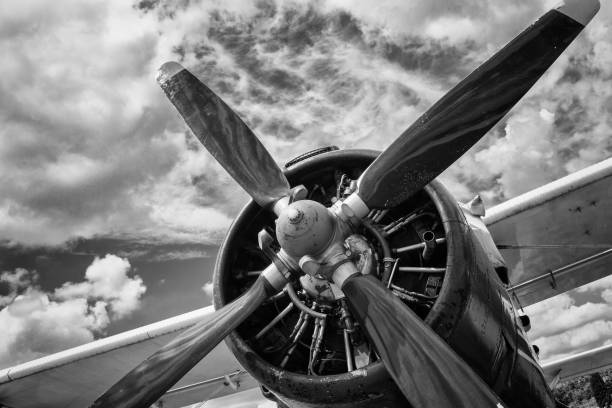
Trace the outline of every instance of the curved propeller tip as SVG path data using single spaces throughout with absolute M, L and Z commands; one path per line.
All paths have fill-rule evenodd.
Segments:
M 599 10 L 600 6 L 599 0 L 564 0 L 562 5 L 557 8 L 558 11 L 566 15 L 584 26 L 592 19 Z
M 156 80 L 160 85 L 168 81 L 174 76 L 181 71 L 185 69 L 182 65 L 174 61 L 170 61 L 165 63 L 159 68 L 157 73 Z

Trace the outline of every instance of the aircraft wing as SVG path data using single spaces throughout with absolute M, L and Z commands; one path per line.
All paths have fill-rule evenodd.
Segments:
M 209 318 L 214 309 L 210 306 L 70 349 L 0 371 L 0 406 L 12 408 L 46 407 L 77 408 L 87 407 L 101 394 L 130 370 L 159 348 L 168 342 L 182 330 L 202 320 Z M 171 389 L 162 398 L 164 408 L 181 407 L 205 400 L 209 400 L 258 386 L 257 382 L 243 370 L 223 341 Z
M 483 220 L 507 264 L 510 285 L 509 290 L 517 306 L 527 306 L 609 275 L 612 271 L 612 184 L 612 158 L 601 162 L 507 201 L 490 209 Z
M 542 368 L 549 384 L 554 387 L 558 382 L 576 377 L 599 372 L 612 366 L 612 343 L 604 346 L 552 361 L 547 361 L 542 364 Z

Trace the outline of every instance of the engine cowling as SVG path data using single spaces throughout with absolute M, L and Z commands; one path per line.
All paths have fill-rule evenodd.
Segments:
M 388 211 L 373 211 L 351 242 L 346 241 L 346 250 L 364 273 L 372 274 L 379 278 L 462 356 L 471 366 L 504 400 L 513 399 L 507 384 L 511 379 L 531 390 L 529 398 L 539 407 L 548 397 L 538 392 L 528 366 L 517 376 L 517 351 L 520 347 L 512 303 L 483 250 L 473 236 L 461 210 L 452 196 L 439 182 L 435 181 L 407 201 Z M 406 407 L 408 403 L 389 375 L 364 334 L 353 320 L 340 290 L 327 282 L 306 275 L 296 280 L 284 291 L 264 304 L 244 323 L 225 339 L 229 347 L 246 370 L 261 383 L 265 395 L 283 405 L 294 407 Z M 270 260 L 265 253 L 279 249 L 274 235 L 275 221 L 272 214 L 251 201 L 244 208 L 233 223 L 219 252 L 213 280 L 215 306 L 219 308 L 237 297 L 249 287 Z M 292 186 L 304 185 L 309 193 L 308 198 L 328 206 L 349 194 L 360 174 L 379 153 L 366 150 L 335 150 L 293 161 L 285 173 Z

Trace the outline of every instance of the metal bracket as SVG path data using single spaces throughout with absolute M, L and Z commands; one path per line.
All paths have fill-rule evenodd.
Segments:
M 554 275 L 553 270 L 550 270 L 548 271 L 551 278 L 551 280 L 550 284 L 552 288 L 556 290 L 557 288 L 557 283 L 555 279 L 555 273 Z
M 224 384 L 225 386 L 229 386 L 231 388 L 235 391 L 237 391 L 240 386 L 240 382 L 238 381 L 234 381 L 233 378 L 239 373 L 234 373 L 227 375 L 229 374 L 224 375 L 224 380 L 225 378 Z
M 519 298 L 515 291 L 512 291 L 512 296 L 516 301 L 522 313 L 523 312 L 524 314 L 524 310 Z

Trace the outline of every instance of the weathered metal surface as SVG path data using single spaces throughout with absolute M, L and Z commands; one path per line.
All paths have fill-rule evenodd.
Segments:
M 612 261 L 609 257 L 573 268 L 560 274 L 552 273 L 576 262 L 612 248 L 612 187 L 612 158 L 594 165 L 512 199 L 489 210 L 484 220 L 508 266 L 510 285 L 515 288 L 513 298 L 518 305 L 526 306 L 606 276 L 612 271 Z
M 584 26 L 557 10 L 551 10 L 524 31 L 457 85 L 428 110 L 388 147 L 360 178 L 358 193 L 369 208 L 393 207 L 412 195 L 440 174 L 472 146 L 516 104 L 580 32 Z
M 261 206 L 271 205 L 280 198 L 289 194 L 288 182 L 279 167 L 269 153 L 240 117 L 213 92 L 188 71 L 184 69 L 177 63 L 169 62 L 160 67 L 158 82 L 194 134 L 212 155 L 251 196 Z

